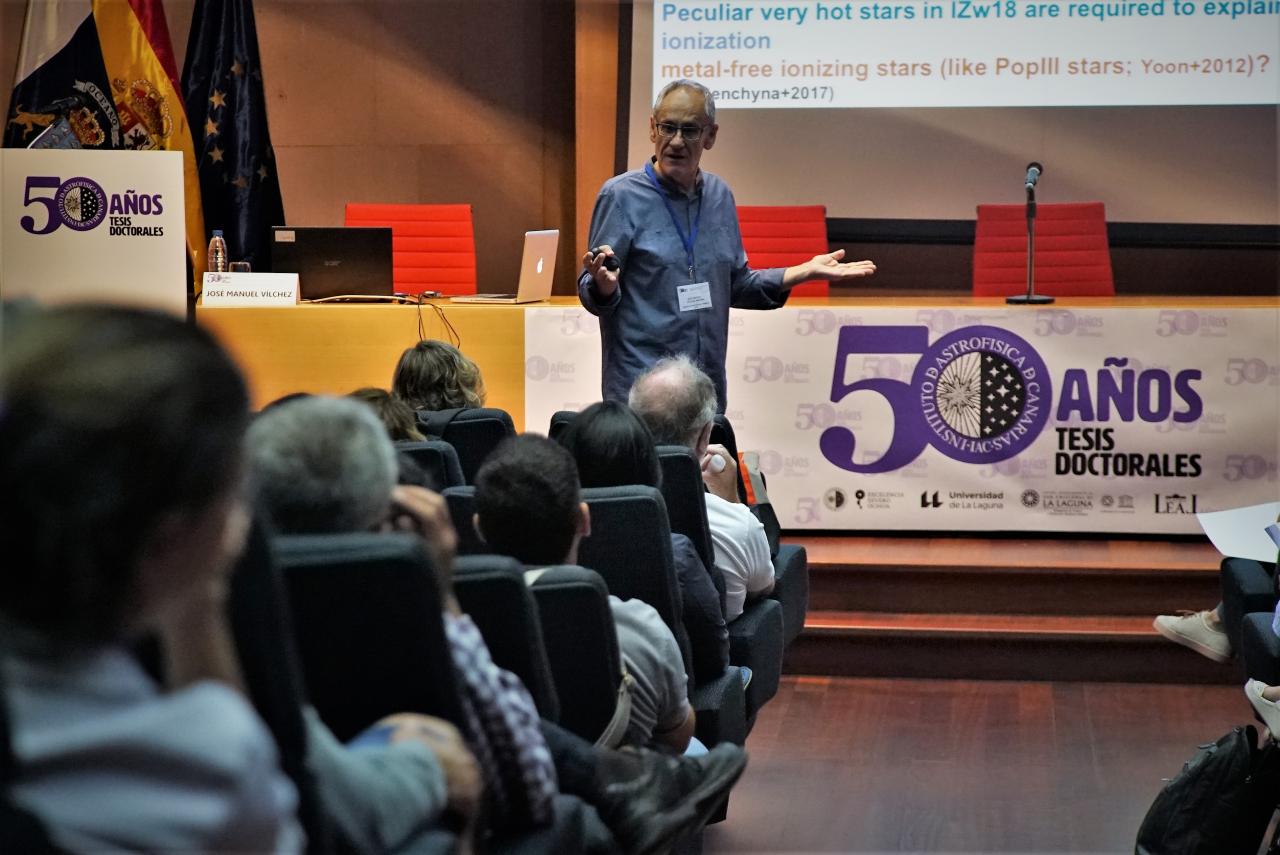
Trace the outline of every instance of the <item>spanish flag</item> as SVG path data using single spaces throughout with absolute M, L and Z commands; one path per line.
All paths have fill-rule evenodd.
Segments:
M 199 282 L 205 266 L 205 233 L 193 140 L 178 87 L 176 65 L 161 0 L 29 0 L 13 93 L 7 114 L 3 142 L 6 147 L 29 147 L 44 131 L 64 129 L 57 147 L 142 150 L 178 150 L 184 153 L 186 239 L 195 282 Z
M 177 81 L 177 69 L 161 0 L 93 0 L 93 13 L 115 105 L 120 121 L 124 148 L 137 150 L 150 149 L 183 151 L 187 247 L 195 280 L 199 282 L 205 267 L 206 241 L 194 144 Z

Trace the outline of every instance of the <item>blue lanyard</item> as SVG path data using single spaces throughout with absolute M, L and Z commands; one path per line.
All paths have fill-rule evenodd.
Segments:
M 667 209 L 673 224 L 686 251 L 686 257 L 690 280 L 694 279 L 694 248 L 697 238 L 701 214 L 701 200 L 699 200 L 697 213 L 693 221 L 690 233 L 686 234 L 682 226 L 676 211 L 670 201 L 667 193 L 659 183 L 650 162 L 646 162 L 644 166 L 645 173 L 651 183 L 658 192 Z

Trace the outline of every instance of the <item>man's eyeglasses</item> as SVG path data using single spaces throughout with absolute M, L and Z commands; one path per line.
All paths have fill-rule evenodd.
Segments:
M 705 129 L 702 125 L 678 125 L 664 122 L 656 124 L 656 129 L 659 135 L 664 138 L 672 138 L 678 133 L 685 142 L 697 142 L 701 137 Z

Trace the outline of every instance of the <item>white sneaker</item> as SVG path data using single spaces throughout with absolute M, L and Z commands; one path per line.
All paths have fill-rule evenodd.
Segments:
M 1207 622 L 1208 611 L 1199 611 L 1176 616 L 1163 615 L 1156 618 L 1153 625 L 1156 631 L 1169 640 L 1185 646 L 1216 662 L 1226 663 L 1234 656 L 1230 641 L 1224 630 L 1215 628 Z
M 1280 705 L 1263 697 L 1262 693 L 1268 686 L 1259 680 L 1249 679 L 1245 685 L 1245 692 L 1253 708 L 1269 730 L 1272 739 L 1276 739 L 1280 732 Z

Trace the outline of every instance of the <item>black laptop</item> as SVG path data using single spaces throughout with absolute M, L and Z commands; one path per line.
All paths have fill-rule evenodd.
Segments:
M 271 259 L 274 273 L 297 273 L 299 277 L 299 298 L 305 300 L 391 298 L 393 291 L 392 260 L 392 229 L 386 228 L 311 227 L 274 227 Z

